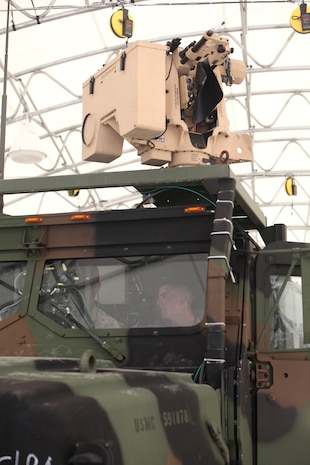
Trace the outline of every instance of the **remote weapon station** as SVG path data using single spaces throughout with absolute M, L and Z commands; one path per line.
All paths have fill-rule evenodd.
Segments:
M 121 155 L 124 140 L 135 147 L 142 163 L 163 168 L 37 179 L 1 180 L 0 195 L 18 192 L 132 186 L 141 194 L 141 202 L 132 209 L 14 217 L 0 215 L 0 461 L 4 465 L 240 465 L 307 465 L 310 454 L 310 284 L 310 244 L 286 242 L 285 225 L 266 226 L 266 220 L 230 168 L 230 163 L 253 160 L 250 136 L 229 132 L 222 86 L 241 83 L 246 73 L 244 63 L 232 59 L 228 40 L 209 30 L 200 40 L 182 49 L 178 38 L 165 45 L 142 42 L 133 43 L 86 81 L 83 87 L 82 147 L 84 160 L 108 163 Z

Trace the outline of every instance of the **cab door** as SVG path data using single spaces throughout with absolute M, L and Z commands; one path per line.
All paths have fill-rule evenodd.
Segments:
M 278 241 L 268 245 L 257 258 L 255 274 L 255 303 L 256 317 L 254 361 L 256 375 L 255 379 L 256 391 L 255 402 L 256 444 L 257 465 L 291 465 L 295 463 L 305 465 L 309 463 L 310 445 L 310 342 L 307 338 L 306 317 L 306 310 L 303 304 L 303 289 L 310 288 L 310 274 L 302 280 L 302 259 L 310 252 L 306 244 L 287 243 Z

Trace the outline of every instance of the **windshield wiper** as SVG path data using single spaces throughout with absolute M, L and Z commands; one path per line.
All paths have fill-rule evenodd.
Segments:
M 66 316 L 67 319 L 76 326 L 80 329 L 84 330 L 87 334 L 95 340 L 98 344 L 118 361 L 121 362 L 125 360 L 125 356 L 122 354 L 110 344 L 105 340 L 96 335 L 90 328 L 88 328 L 81 323 L 69 312 L 68 312 Z

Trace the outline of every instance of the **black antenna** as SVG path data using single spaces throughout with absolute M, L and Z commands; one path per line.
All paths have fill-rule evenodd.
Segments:
M 4 179 L 4 171 L 5 149 L 5 144 L 6 122 L 7 96 L 7 89 L 8 67 L 8 53 L 9 31 L 9 27 L 10 5 L 10 0 L 7 0 L 8 5 L 7 8 L 7 22 L 6 26 L 5 47 L 4 65 L 3 86 L 2 104 L 1 117 L 1 124 L 0 147 L 0 179 Z M 0 201 L 0 214 L 3 210 L 3 196 L 1 196 Z

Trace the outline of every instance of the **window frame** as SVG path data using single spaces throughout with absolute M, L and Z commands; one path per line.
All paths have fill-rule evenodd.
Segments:
M 283 285 L 287 283 L 291 277 L 300 277 L 302 284 L 302 294 L 303 292 L 303 280 L 301 262 L 305 252 L 303 250 L 308 245 L 301 243 L 293 243 L 278 241 L 270 244 L 258 254 L 255 264 L 255 278 L 253 283 L 255 291 L 254 310 L 256 323 L 254 332 L 255 346 L 255 350 L 261 352 L 276 353 L 302 351 L 309 350 L 309 347 L 291 348 L 273 348 L 271 344 L 271 321 L 276 310 L 277 302 L 270 306 L 271 294 L 271 287 L 270 276 L 275 275 L 284 276 L 284 281 Z M 304 298 L 302 301 L 304 306 Z
M 21 301 L 19 307 L 17 311 L 13 313 L 3 320 L 0 320 L 0 329 L 5 327 L 24 316 L 29 312 L 30 304 L 30 298 L 33 279 L 34 274 L 36 265 L 36 261 L 31 257 L 27 257 L 24 252 L 14 251 L 8 252 L 0 252 L 0 263 L 25 263 L 25 269 L 26 273 L 24 283 L 23 292 L 21 297 Z

